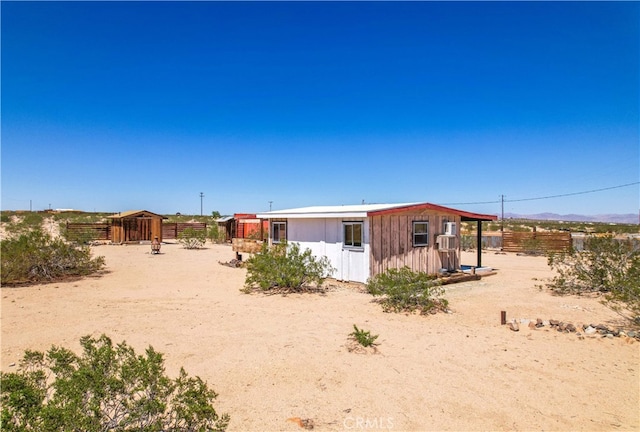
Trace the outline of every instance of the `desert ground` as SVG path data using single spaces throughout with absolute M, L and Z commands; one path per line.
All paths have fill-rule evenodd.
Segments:
M 267 295 L 241 293 L 246 270 L 219 265 L 236 257 L 228 245 L 208 245 L 203 250 L 185 250 L 178 244 L 163 244 L 161 255 L 151 255 L 149 245 L 96 246 L 92 252 L 106 257 L 107 272 L 100 277 L 1 290 L 1 371 L 15 371 L 25 349 L 47 350 L 53 344 L 79 351 L 79 338 L 84 335 L 108 335 L 115 343 L 125 340 L 141 354 L 148 345 L 165 354 L 167 374 L 175 377 L 182 365 L 189 374 L 201 376 L 219 395 L 215 405 L 217 411 L 231 414 L 230 431 L 301 431 L 301 419 L 319 430 L 457 430 L 640 430 L 640 344 L 627 338 L 582 337 L 545 328 L 535 330 L 521 324 L 517 333 L 500 324 L 500 311 L 507 311 L 507 319 L 554 319 L 576 323 L 621 325 L 617 315 L 592 298 L 554 296 L 538 287 L 552 275 L 544 258 L 485 252 L 482 263 L 497 269 L 497 274 L 446 287 L 451 312 L 427 316 L 385 313 L 359 285 L 326 282 L 330 288 L 325 294 Z M 350 351 L 348 337 L 354 325 L 378 335 L 378 353 Z M 463 253 L 463 264 L 475 264 L 475 253 Z

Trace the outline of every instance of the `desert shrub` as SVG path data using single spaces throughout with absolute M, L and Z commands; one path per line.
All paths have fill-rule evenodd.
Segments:
M 24 214 L 20 223 L 25 229 L 31 229 L 31 230 L 40 228 L 43 222 L 43 215 L 39 213 L 35 212 L 28 212 Z
M 226 239 L 226 234 L 224 230 L 220 230 L 219 226 L 215 223 L 214 224 L 210 226 L 207 232 L 207 238 L 213 243 L 223 243 Z
M 13 238 L 35 230 L 42 230 L 43 217 L 41 214 L 33 212 L 22 212 L 12 214 L 6 212 L 6 218 L 3 219 L 5 232 L 7 238 Z
M 359 343 L 362 347 L 369 347 L 374 345 L 376 340 L 380 335 L 371 335 L 370 331 L 366 331 L 359 329 L 354 323 L 354 332 L 350 333 L 349 336 Z
M 2 429 L 8 431 L 88 431 L 216 431 L 225 430 L 229 421 L 228 414 L 218 415 L 212 404 L 218 395 L 198 377 L 189 377 L 183 368 L 175 380 L 164 375 L 164 361 L 162 355 L 149 346 L 144 355 L 138 355 L 124 342 L 114 346 L 109 338 L 103 334 L 98 340 L 85 335 L 80 341 L 83 351 L 79 356 L 65 348 L 52 346 L 48 352 L 26 351 L 17 373 L 1 373 L 2 384 L 1 393 L 2 406 L 1 411 Z
M 374 296 L 381 296 L 380 302 L 385 312 L 411 312 L 417 310 L 422 314 L 447 309 L 448 301 L 442 297 L 444 290 L 436 276 L 421 272 L 415 272 L 406 266 L 400 269 L 390 269 L 369 279 L 366 285 L 368 292 Z
M 81 247 L 66 243 L 61 239 L 55 239 L 39 230 L 35 230 L 14 238 L 5 239 L 0 243 L 1 251 L 0 259 L 1 263 L 1 284 L 14 284 L 32 282 L 48 281 L 69 276 L 81 276 L 91 274 L 102 269 L 105 265 L 104 257 L 91 258 L 91 250 L 87 247 Z
M 548 285 L 555 292 L 562 294 L 579 294 L 591 292 L 598 292 L 603 293 L 605 298 L 604 303 L 624 316 L 629 319 L 638 320 L 640 316 L 640 242 L 636 240 L 617 240 L 610 236 L 590 237 L 585 240 L 585 250 L 548 255 L 548 264 L 557 274 Z
M 477 245 L 477 238 L 476 236 L 466 235 L 462 235 L 460 238 L 461 244 L 461 248 L 466 251 L 475 249 Z
M 0 222 L 5 223 L 10 223 L 11 221 L 11 216 L 5 212 L 1 212 L 0 215 Z
M 244 291 L 250 293 L 256 286 L 263 291 L 271 290 L 298 291 L 313 286 L 320 288 L 325 280 L 334 270 L 327 257 L 318 258 L 312 255 L 311 250 L 307 249 L 301 253 L 298 243 L 288 243 L 284 241 L 274 245 L 270 249 L 265 242 L 261 251 L 246 261 L 247 274 Z
M 203 247 L 206 242 L 206 232 L 203 230 L 197 230 L 190 227 L 185 229 L 180 233 L 178 237 L 178 241 L 182 244 L 184 248 L 189 249 L 199 249 Z

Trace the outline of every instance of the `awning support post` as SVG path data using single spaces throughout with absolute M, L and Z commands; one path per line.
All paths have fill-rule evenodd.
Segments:
M 482 251 L 482 221 L 478 220 L 477 223 L 477 268 L 482 267 L 481 259 Z

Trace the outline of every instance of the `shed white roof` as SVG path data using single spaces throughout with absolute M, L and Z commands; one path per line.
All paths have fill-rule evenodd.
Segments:
M 215 222 L 220 223 L 228 222 L 229 221 L 235 218 L 232 216 L 224 216 L 215 220 Z
M 257 218 L 264 219 L 286 218 L 288 219 L 301 218 L 364 218 L 375 215 L 395 213 L 414 210 L 432 210 L 459 215 L 463 221 L 485 221 L 496 220 L 498 216 L 475 213 L 446 207 L 434 204 L 422 202 L 422 203 L 371 204 L 355 205 L 329 206 L 317 206 L 280 210 L 255 214 Z
M 369 212 L 392 209 L 416 205 L 420 203 L 398 203 L 394 204 L 374 204 L 352 205 L 330 206 L 315 206 L 282 210 L 260 213 L 256 214 L 256 217 L 264 219 L 283 218 L 330 218 L 334 217 L 339 218 L 351 217 L 366 218 Z

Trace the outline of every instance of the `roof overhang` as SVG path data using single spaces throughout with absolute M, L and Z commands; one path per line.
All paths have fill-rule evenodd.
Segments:
M 113 219 L 136 218 L 136 217 L 151 216 L 159 217 L 163 219 L 168 219 L 167 217 L 144 210 L 132 210 L 128 211 L 112 214 L 114 215 L 107 216 L 107 218 Z
M 420 203 L 384 210 L 374 211 L 369 213 L 369 216 L 391 214 L 409 211 L 431 210 L 444 213 L 453 214 L 460 216 L 462 221 L 488 221 L 497 220 L 497 215 L 492 215 L 476 213 L 466 211 L 429 203 Z

